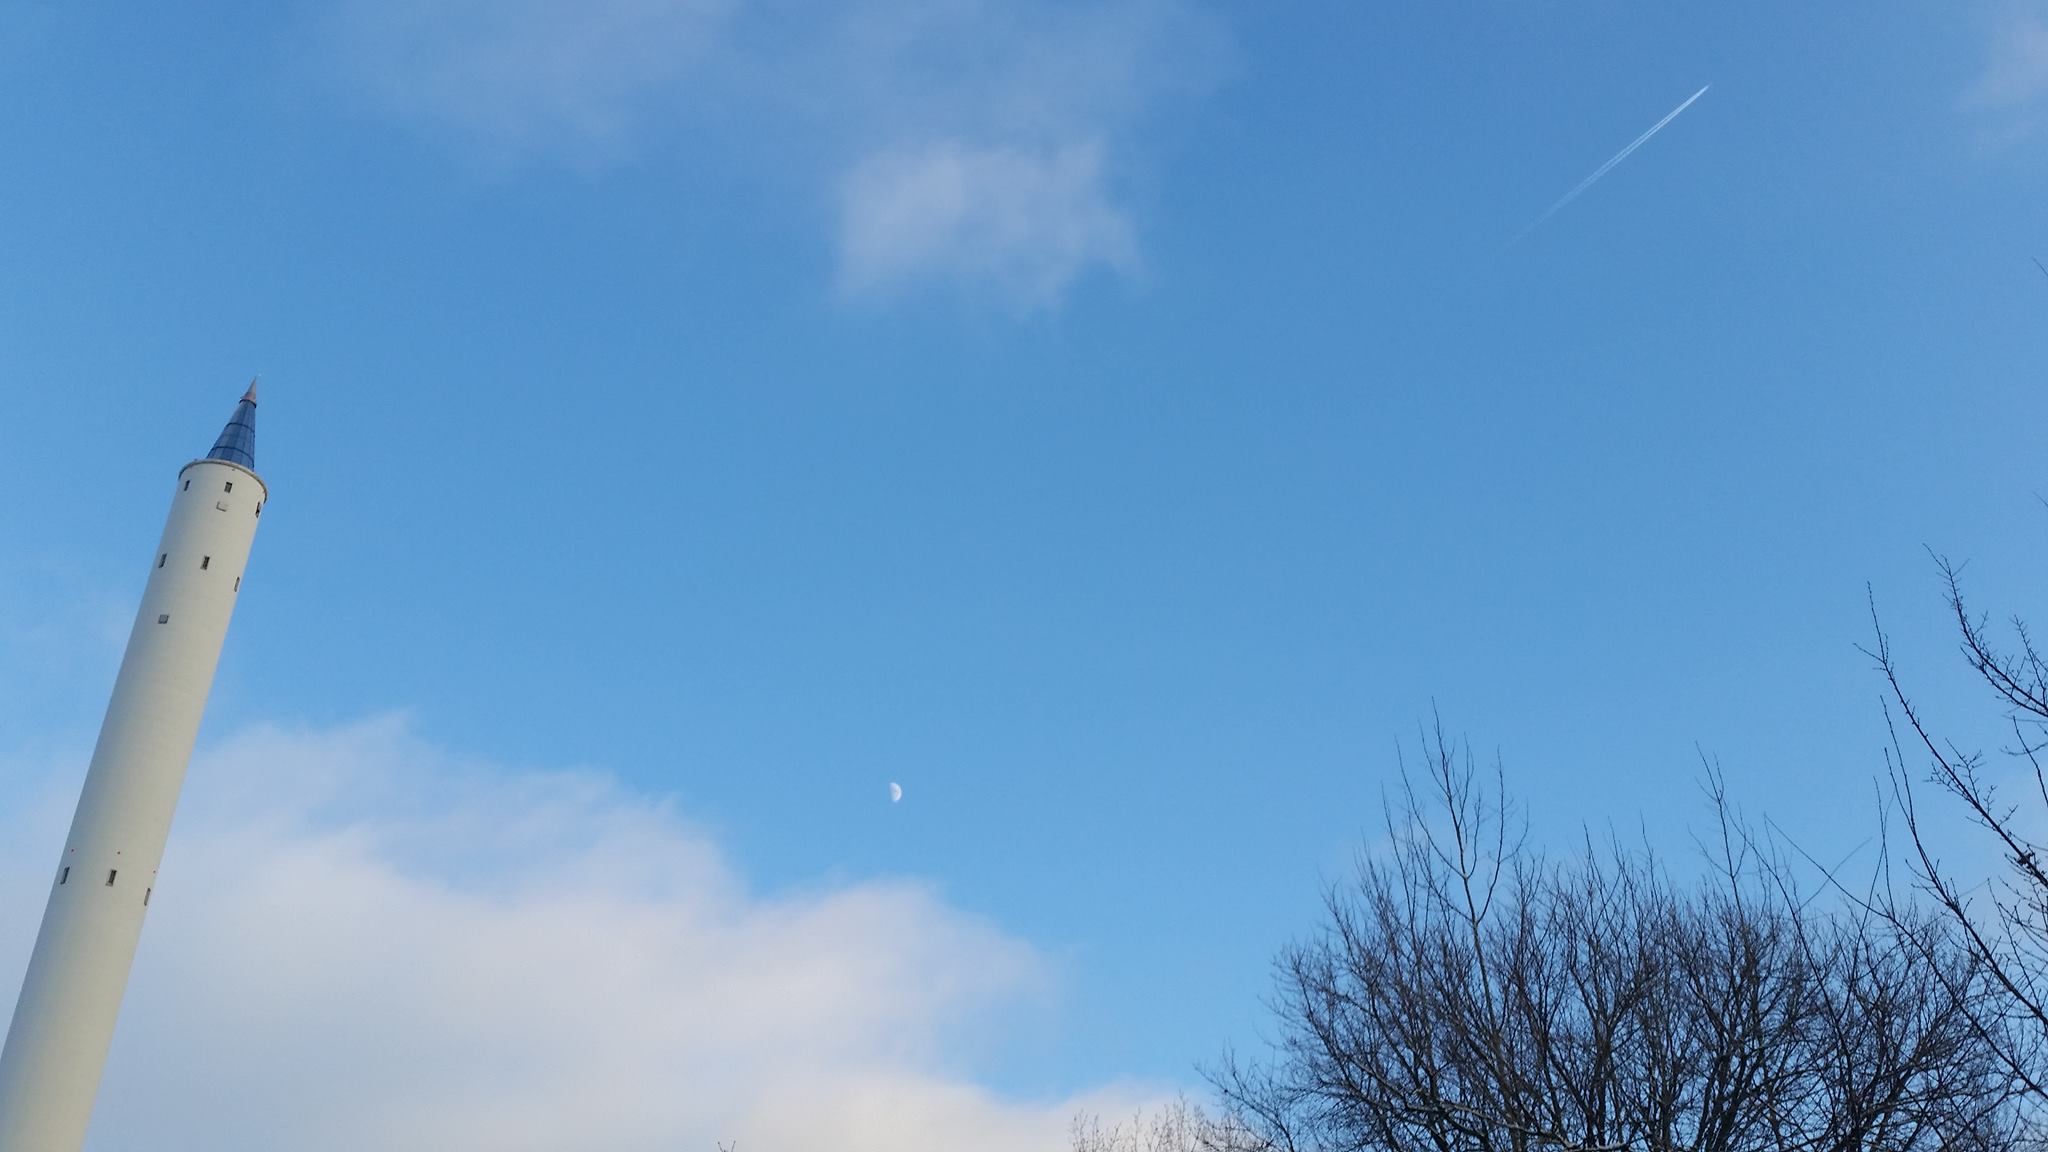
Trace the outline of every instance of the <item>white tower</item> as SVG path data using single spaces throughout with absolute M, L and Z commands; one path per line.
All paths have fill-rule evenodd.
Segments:
M 255 387 L 253 382 L 211 452 L 181 470 L 161 543 L 152 555 L 148 581 L 113 691 L 0 1060 L 0 1152 L 77 1152 L 81 1149 L 153 886 L 267 490 L 254 470 Z

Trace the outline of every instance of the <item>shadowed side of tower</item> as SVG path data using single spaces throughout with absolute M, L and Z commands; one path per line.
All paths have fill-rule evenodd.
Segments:
M 256 394 L 253 382 L 211 451 L 179 472 L 163 537 L 150 557 L 149 576 L 63 853 L 51 880 L 51 893 L 0 1060 L 0 1152 L 76 1152 L 81 1149 L 165 844 L 268 489 L 254 470 Z

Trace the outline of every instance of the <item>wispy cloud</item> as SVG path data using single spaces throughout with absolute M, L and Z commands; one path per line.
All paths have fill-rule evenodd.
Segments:
M 1047 965 L 1032 948 L 912 882 L 871 882 L 788 896 L 752 893 L 709 839 L 664 805 L 594 774 L 518 772 L 464 761 L 418 740 L 399 719 L 324 731 L 249 730 L 200 758 L 164 871 L 95 1124 L 93 1147 L 481 1152 L 710 1149 L 720 1139 L 757 1152 L 1037 1152 L 1056 1147 L 1076 1111 L 1122 1111 L 1137 1102 L 1125 1092 L 1043 1101 L 1007 1100 L 974 1084 L 966 1057 L 1051 994 Z M 58 791 L 21 774 L 1 775 L 0 884 L 0 986 L 14 988 L 62 829 Z
M 1093 264 L 1130 272 L 1137 260 L 1133 225 L 1111 196 L 1103 169 L 1103 148 L 1096 142 L 1068 144 L 1048 149 L 974 148 L 952 141 L 871 156 L 849 173 L 841 190 L 842 288 L 857 294 L 887 290 L 933 276 L 987 284 L 1018 305 L 1031 309 L 1056 303 L 1065 287 Z
M 2010 138 L 2029 134 L 2042 123 L 2048 108 L 2048 3 L 2041 0 L 2014 0 L 2003 7 L 1992 21 L 1988 55 L 1982 71 L 1965 93 L 1965 103 L 1999 121 L 1995 134 Z
M 555 0 L 427 0 L 421 3 L 386 3 L 367 0 L 339 8 L 328 28 L 356 87 L 379 109 L 428 129 L 460 136 L 502 161 L 548 155 L 584 163 L 615 157 L 633 145 L 635 135 L 720 44 L 736 0 L 590 0 L 572 5 Z
M 1227 53 L 1220 25 L 1196 0 L 860 0 L 822 8 L 777 0 L 528 0 L 499 4 L 478 0 L 351 0 L 331 33 L 345 71 L 381 112 L 474 146 L 496 161 L 601 165 L 686 142 L 725 164 L 791 167 L 834 203 L 842 290 L 890 294 L 921 280 L 973 285 L 1030 309 L 1055 304 L 1073 282 L 1092 271 L 1134 272 L 1139 226 L 1117 177 L 1149 152 L 1140 146 L 1150 124 L 1221 78 Z
M 135 611 L 130 588 L 100 578 L 50 554 L 32 550 L 0 560 L 0 651 L 9 655 L 0 664 L 0 749 L 10 753 L 22 751 L 16 740 L 43 742 L 89 733 L 100 717 L 106 687 L 119 663 Z

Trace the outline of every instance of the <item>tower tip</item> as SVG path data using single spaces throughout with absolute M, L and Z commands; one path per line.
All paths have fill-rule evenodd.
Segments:
M 257 387 L 260 377 L 252 377 L 250 384 L 241 398 L 242 400 L 252 404 L 257 403 Z
M 214 446 L 206 458 L 226 461 L 254 471 L 256 388 L 256 382 L 252 380 Z

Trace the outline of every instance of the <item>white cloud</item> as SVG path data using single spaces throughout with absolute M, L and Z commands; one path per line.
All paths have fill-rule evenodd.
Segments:
M 842 192 L 842 288 L 854 293 L 887 290 L 928 276 L 987 283 L 1011 301 L 1028 308 L 1055 304 L 1067 285 L 1094 264 L 1127 273 L 1137 264 L 1132 224 L 1107 193 L 1100 144 L 1072 144 L 1041 152 L 1010 148 L 974 149 L 954 141 L 870 157 L 847 176 Z
M 1052 1101 L 1007 1101 L 971 1083 L 965 1054 L 998 1038 L 1006 1021 L 1052 996 L 1045 962 L 1028 946 L 910 882 L 872 882 L 794 896 L 750 893 L 707 838 L 667 807 L 594 774 L 514 772 L 463 762 L 417 740 L 400 719 L 386 719 L 328 732 L 249 730 L 195 762 L 101 1098 L 91 1147 L 481 1152 L 710 1149 L 721 1139 L 753 1152 L 1000 1152 L 1059 1149 L 1075 1112 L 1128 1109 L 1127 1092 Z M 0 791 L 0 985 L 15 988 L 66 812 L 53 798 L 69 790 L 17 772 Z
M 891 292 L 919 279 L 989 288 L 1027 309 L 1056 304 L 1073 281 L 1095 269 L 1128 274 L 1137 267 L 1135 213 L 1109 175 L 1136 162 L 1146 130 L 1173 106 L 1212 87 L 1223 71 L 1224 36 L 1198 0 L 859 0 L 823 7 L 777 0 L 560 0 L 353 0 L 336 26 L 345 71 L 385 111 L 425 128 L 456 131 L 496 156 L 585 162 L 685 146 L 707 163 L 788 169 L 823 195 L 837 195 L 839 283 L 848 292 Z

